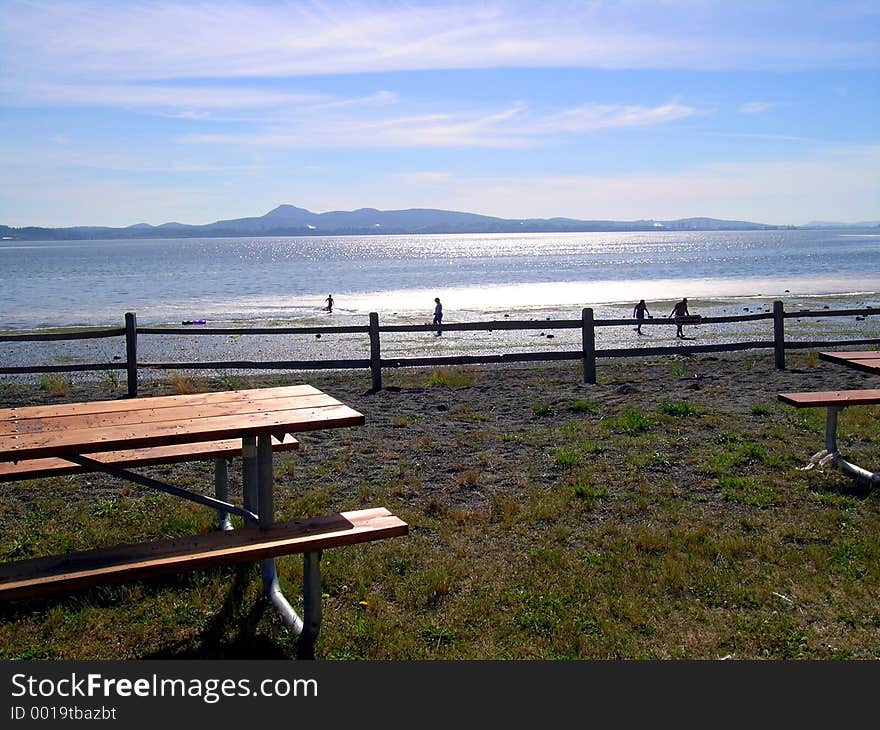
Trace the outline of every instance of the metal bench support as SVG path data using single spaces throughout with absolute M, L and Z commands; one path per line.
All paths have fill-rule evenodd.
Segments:
M 844 406 L 828 406 L 826 414 L 826 432 L 825 436 L 826 448 L 824 459 L 830 456 L 834 462 L 844 473 L 875 486 L 880 484 L 880 474 L 865 469 L 846 460 L 839 454 L 837 440 L 838 417 Z
M 812 456 L 803 470 L 807 470 L 824 466 L 832 461 L 844 473 L 856 479 L 867 483 L 873 486 L 880 486 L 880 473 L 867 470 L 849 461 L 840 455 L 837 442 L 838 416 L 845 406 L 827 406 L 826 415 L 825 448 Z

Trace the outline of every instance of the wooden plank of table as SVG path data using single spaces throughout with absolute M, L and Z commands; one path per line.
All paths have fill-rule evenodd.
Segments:
M 26 406 L 0 409 L 0 421 L 15 418 L 38 418 L 84 414 L 93 414 L 137 410 L 138 409 L 201 405 L 233 402 L 243 400 L 266 399 L 304 395 L 313 395 L 323 393 L 309 384 L 273 387 L 162 396 L 157 396 L 32 406 Z
M 828 352 L 820 352 L 819 355 L 820 359 L 844 359 L 848 360 L 869 359 L 880 357 L 880 351 L 830 351 Z
M 840 406 L 871 405 L 880 404 L 880 389 L 862 389 L 858 390 L 825 391 L 790 393 L 779 393 L 777 396 L 779 400 L 795 407 L 817 407 Z
M 342 404 L 316 408 L 301 408 L 207 418 L 188 419 L 107 427 L 20 434 L 0 434 L 0 461 L 18 461 L 26 459 L 83 454 L 97 452 L 139 448 L 258 435 L 273 435 L 280 439 L 284 434 L 350 426 L 361 425 L 366 421 L 362 414 Z
M 229 459 L 241 456 L 242 450 L 242 439 L 224 439 L 217 441 L 189 443 L 90 454 L 90 458 L 101 463 L 126 468 L 163 464 L 198 461 L 220 458 Z M 49 457 L 38 459 L 29 459 L 16 462 L 0 462 L 0 482 L 88 473 L 94 470 L 60 458 Z M 288 452 L 299 449 L 299 441 L 287 434 L 282 440 L 272 437 L 273 452 Z
M 825 353 L 819 352 L 820 359 L 847 367 L 856 370 L 872 374 L 876 374 L 880 373 L 880 352 L 860 353 Z M 842 357 L 842 355 L 859 355 L 856 357 Z
M 67 591 L 105 583 L 132 580 L 220 565 L 254 561 L 283 555 L 317 551 L 408 534 L 408 525 L 384 508 L 372 508 L 260 527 L 250 527 L 138 544 L 132 544 L 0 564 L 0 599 L 31 598 L 60 591 Z
M 314 408 L 342 404 L 337 400 L 326 394 L 318 392 L 317 394 L 305 394 L 292 397 L 243 399 L 203 405 L 181 405 L 161 408 L 141 407 L 150 403 L 141 403 L 140 407 L 109 412 L 68 415 L 59 415 L 48 417 L 14 417 L 0 421 L 0 435 L 95 428 L 103 428 L 141 423 L 152 423 L 229 415 L 235 415 L 301 408 Z

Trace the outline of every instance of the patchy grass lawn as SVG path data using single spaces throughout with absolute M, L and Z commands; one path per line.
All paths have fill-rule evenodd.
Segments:
M 282 517 L 384 505 L 410 524 L 409 536 L 325 551 L 323 558 L 324 619 L 316 650 L 322 659 L 864 659 L 880 657 L 880 498 L 833 469 L 799 470 L 823 443 L 824 413 L 782 406 L 774 393 L 844 382 L 844 372 L 805 358 L 790 372 L 777 373 L 762 360 L 746 370 L 719 358 L 603 365 L 599 386 L 584 386 L 575 365 L 390 374 L 384 392 L 369 394 L 365 377 L 320 374 L 308 380 L 365 413 L 366 427 L 303 435 L 301 452 L 276 457 L 276 513 Z M 293 658 L 296 640 L 261 599 L 256 566 L 201 571 L 168 579 L 83 591 L 64 598 L 0 605 L 0 657 L 87 659 L 174 657 Z M 214 516 L 210 510 L 97 474 L 6 484 L 0 510 L 0 558 L 7 560 L 209 530 Z M 843 414 L 839 442 L 856 463 L 878 466 L 880 411 L 862 407 Z M 211 464 L 155 467 L 149 473 L 192 488 L 210 490 Z M 278 559 L 281 584 L 295 605 L 301 578 L 300 558 Z M 231 497 L 240 500 L 240 487 L 232 470 Z M 7 401 L 27 394 L 10 387 Z M 157 392 L 181 391 L 175 381 Z M 85 399 L 74 386 L 67 398 Z

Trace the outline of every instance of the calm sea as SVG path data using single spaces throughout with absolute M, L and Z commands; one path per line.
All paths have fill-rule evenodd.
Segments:
M 744 298 L 797 297 L 849 294 L 873 304 L 880 290 L 880 231 L 673 232 L 326 237 L 286 238 L 282 237 L 80 241 L 0 241 L 0 330 L 78 325 L 120 325 L 125 311 L 137 312 L 139 324 L 173 324 L 202 318 L 212 324 L 247 322 L 273 324 L 328 317 L 319 311 L 329 292 L 337 303 L 332 317 L 339 320 L 377 310 L 382 317 L 430 318 L 435 295 L 442 298 L 449 320 L 534 310 L 566 313 L 576 318 L 583 306 L 620 306 L 621 314 L 641 297 L 664 311 L 668 301 L 685 296 L 712 306 Z

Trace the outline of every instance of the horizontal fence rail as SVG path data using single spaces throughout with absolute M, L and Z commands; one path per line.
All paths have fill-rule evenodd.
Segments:
M 123 328 L 92 328 L 69 332 L 0 335 L 0 343 L 57 341 L 125 337 L 126 359 L 121 362 L 0 367 L 0 374 L 16 374 L 126 370 L 129 397 L 138 395 L 138 369 L 179 370 L 189 369 L 308 370 L 331 369 L 370 369 L 373 390 L 382 389 L 382 369 L 387 368 L 578 360 L 583 362 L 583 382 L 596 384 L 596 359 L 743 351 L 751 349 L 773 349 L 776 369 L 785 369 L 785 350 L 880 344 L 880 338 L 868 338 L 826 341 L 786 341 L 784 320 L 826 317 L 855 317 L 859 319 L 880 314 L 880 308 L 784 311 L 783 302 L 775 300 L 772 312 L 742 315 L 687 318 L 681 323 L 688 325 L 721 324 L 767 320 L 772 322 L 772 339 L 700 345 L 672 345 L 632 348 L 595 348 L 596 328 L 639 325 L 643 327 L 668 326 L 678 322 L 671 318 L 623 319 L 595 319 L 592 308 L 584 308 L 580 319 L 542 320 L 504 320 L 435 324 L 380 325 L 378 313 L 369 313 L 369 325 L 288 327 L 198 328 L 137 327 L 136 313 L 125 313 Z M 234 360 L 187 362 L 139 362 L 137 353 L 138 337 L 152 335 L 198 336 L 213 335 L 317 335 L 325 334 L 361 334 L 369 336 L 370 358 L 311 360 Z M 543 351 L 482 355 L 464 355 L 382 358 L 380 345 L 381 333 L 536 330 L 580 329 L 582 349 L 569 351 Z

